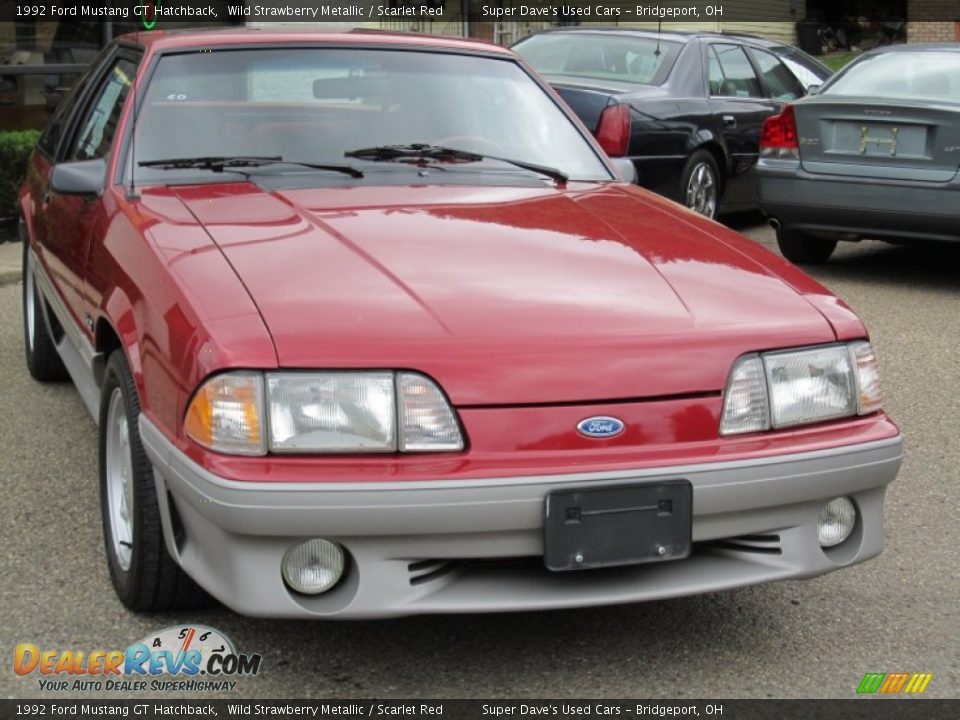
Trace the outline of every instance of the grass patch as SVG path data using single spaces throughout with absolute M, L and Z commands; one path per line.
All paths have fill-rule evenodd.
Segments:
M 820 57 L 820 60 L 829 67 L 836 72 L 845 66 L 862 53 L 856 52 L 840 52 Z

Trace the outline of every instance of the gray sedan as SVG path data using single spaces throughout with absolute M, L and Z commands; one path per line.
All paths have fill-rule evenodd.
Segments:
M 857 240 L 867 237 L 899 243 L 927 240 L 960 242 L 960 43 L 889 46 L 863 55 L 824 85 L 820 92 L 798 101 L 764 123 L 761 138 L 761 155 L 757 168 L 760 206 L 776 230 L 779 247 L 786 258 L 797 263 L 825 263 L 840 240 Z

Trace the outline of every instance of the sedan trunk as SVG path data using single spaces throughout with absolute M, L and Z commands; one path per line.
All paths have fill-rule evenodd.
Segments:
M 944 182 L 951 180 L 960 167 L 960 106 L 918 101 L 824 96 L 812 98 L 795 106 L 802 164 L 807 172 L 838 175 L 855 175 L 866 178 Z

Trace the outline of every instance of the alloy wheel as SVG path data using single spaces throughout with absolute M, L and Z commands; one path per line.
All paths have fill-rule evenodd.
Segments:
M 130 569 L 133 547 L 133 473 L 129 426 L 124 399 L 120 388 L 115 388 L 112 393 L 108 409 L 106 447 L 106 475 L 108 511 L 112 542 L 112 548 L 121 569 L 125 571 Z
M 31 352 L 34 350 L 35 338 L 36 310 L 36 294 L 34 284 L 34 275 L 32 269 L 28 268 L 25 274 L 24 310 L 27 335 L 28 348 Z
M 699 162 L 694 167 L 690 175 L 686 190 L 686 203 L 687 207 L 699 213 L 711 218 L 715 217 L 717 202 L 717 181 L 712 167 L 706 162 Z

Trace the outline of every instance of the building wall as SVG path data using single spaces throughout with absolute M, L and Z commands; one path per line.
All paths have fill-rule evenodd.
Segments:
M 960 41 L 960 4 L 955 0 L 908 0 L 907 19 L 912 17 L 923 18 L 915 21 L 911 19 L 907 25 L 907 32 L 908 42 L 927 42 Z
M 796 40 L 795 21 L 738 22 L 728 21 L 718 21 L 714 22 L 664 22 L 661 28 L 665 31 L 677 30 L 682 31 L 719 32 L 749 34 L 789 44 L 795 44 Z M 631 27 L 656 30 L 657 22 L 622 22 L 617 25 L 623 27 Z
M 806 0 L 741 0 L 737 5 L 737 14 L 755 16 L 759 21 L 745 22 L 731 19 L 699 22 L 662 22 L 662 30 L 729 32 L 752 34 L 793 45 L 797 41 L 795 22 L 806 17 Z M 471 36 L 486 39 L 502 45 L 509 45 L 537 30 L 556 26 L 555 22 L 531 21 L 489 22 L 469 22 Z M 463 35 L 463 24 L 457 0 L 447 0 L 447 18 L 443 21 L 385 21 L 365 24 L 385 30 L 423 32 L 435 34 Z M 596 21 L 581 21 L 578 27 L 630 27 L 648 29 L 657 29 L 657 21 Z M 958 0 L 941 0 L 946 3 Z

